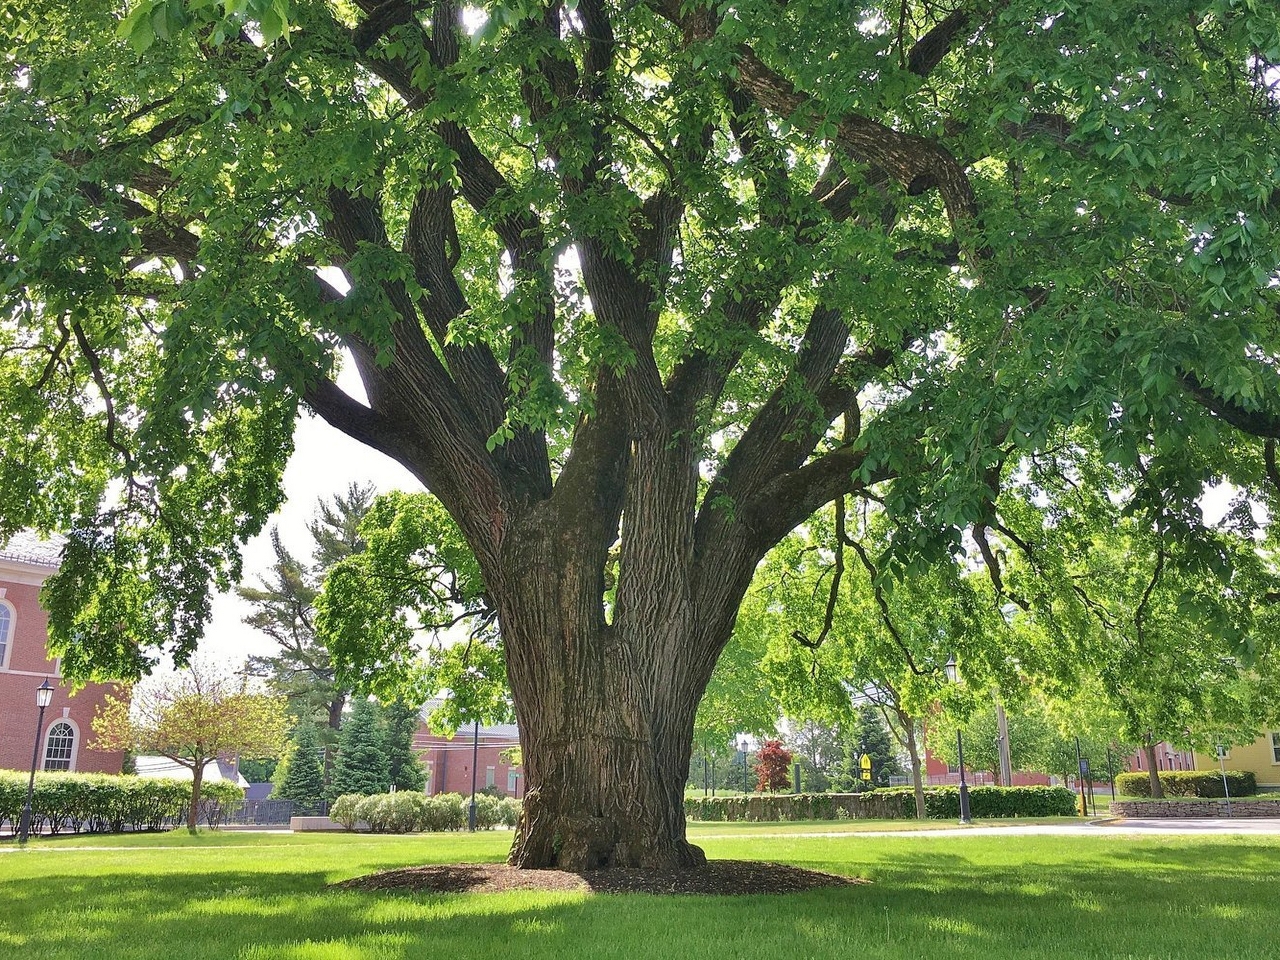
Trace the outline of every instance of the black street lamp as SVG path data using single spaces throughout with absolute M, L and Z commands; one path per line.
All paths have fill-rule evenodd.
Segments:
M 959 823 L 965 826 L 971 822 L 969 795 L 968 787 L 965 776 L 962 733 L 958 725 L 956 732 L 959 775 Z M 958 667 L 953 654 L 945 665 L 946 676 L 949 682 L 955 684 L 959 683 Z
M 749 740 L 744 736 L 740 744 L 742 755 L 743 777 L 743 795 L 749 792 L 748 756 Z
M 468 828 L 470 832 L 475 832 L 477 828 L 478 814 L 476 797 L 477 789 L 478 755 L 478 737 L 479 725 L 477 719 L 473 726 L 473 753 L 471 795 L 468 811 Z
M 21 814 L 18 841 L 20 845 L 27 842 L 31 823 L 34 782 L 43 728 L 43 717 L 45 710 L 51 703 L 54 690 L 46 677 L 41 686 L 36 689 L 36 700 L 38 708 L 38 719 L 25 804 Z

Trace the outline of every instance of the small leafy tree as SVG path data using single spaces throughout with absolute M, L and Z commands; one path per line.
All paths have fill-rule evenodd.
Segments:
M 1000 774 L 1000 754 L 997 716 L 994 701 L 984 702 L 960 721 L 954 713 L 943 711 L 930 721 L 929 736 L 931 748 L 935 756 L 952 765 L 957 763 L 956 726 L 962 733 L 967 770 L 985 770 L 998 782 Z M 1013 770 L 1040 770 L 1046 767 L 1047 752 L 1069 742 L 1069 738 L 1058 737 L 1039 702 L 1031 698 L 1020 707 L 1013 705 L 1006 711 L 1011 766 Z M 1045 772 L 1060 773 L 1056 767 Z M 1074 770 L 1074 758 L 1068 769 Z
M 378 709 L 374 703 L 365 698 L 357 698 L 352 712 L 343 724 L 340 733 L 338 755 L 328 790 L 329 799 L 348 794 L 372 795 L 388 792 L 390 785 L 390 774 Z
M 324 800 L 324 783 L 319 744 L 314 725 L 304 721 L 296 727 L 293 735 L 292 746 L 287 762 L 287 768 L 283 781 L 273 792 L 274 797 L 293 801 L 295 809 L 300 814 L 306 815 L 318 813 Z
M 835 768 L 843 756 L 842 739 L 845 733 L 840 726 L 809 720 L 799 724 L 792 724 L 792 731 L 785 741 L 801 769 L 801 787 L 807 793 L 824 792 L 830 788 Z
M 766 741 L 758 753 L 754 767 L 758 780 L 757 789 L 772 791 L 787 790 L 791 785 L 789 772 L 793 754 L 785 748 L 780 740 L 772 739 Z
M 284 699 L 251 690 L 244 676 L 233 677 L 202 661 L 194 661 L 186 670 L 167 678 L 153 678 L 132 689 L 132 696 L 108 697 L 93 721 L 97 749 L 158 753 L 192 771 L 193 788 L 186 826 L 195 831 L 205 767 L 219 757 L 241 754 L 261 755 L 275 753 L 284 745 L 287 729 Z

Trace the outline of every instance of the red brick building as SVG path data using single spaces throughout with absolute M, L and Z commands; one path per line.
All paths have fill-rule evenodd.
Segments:
M 36 741 L 36 690 L 46 678 L 56 687 L 50 706 L 45 710 L 37 757 L 38 769 L 120 773 L 123 753 L 91 750 L 93 716 L 112 686 L 91 683 L 72 696 L 60 681 L 58 665 L 47 654 L 47 616 L 38 599 L 42 584 L 58 569 L 61 545 L 22 532 L 0 548 L 0 769 L 29 770 Z
M 427 793 L 433 795 L 441 793 L 471 794 L 472 785 L 473 750 L 477 757 L 474 765 L 477 772 L 475 783 L 478 792 L 492 787 L 499 795 L 522 798 L 526 789 L 523 769 L 506 761 L 510 751 L 519 746 L 518 728 L 512 724 L 480 726 L 477 739 L 474 728 L 462 728 L 452 739 L 433 733 L 424 722 L 414 737 L 414 748 L 421 756 L 428 774 Z

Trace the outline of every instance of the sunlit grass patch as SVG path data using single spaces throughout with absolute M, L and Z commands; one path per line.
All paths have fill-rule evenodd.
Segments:
M 1272 956 L 1280 917 L 1280 840 L 1271 837 L 935 836 L 895 837 L 713 834 L 698 840 L 714 858 L 771 860 L 870 879 L 871 884 L 783 896 L 665 897 L 522 891 L 498 894 L 369 893 L 328 889 L 334 881 L 413 864 L 504 860 L 511 834 L 388 836 L 239 834 L 111 838 L 78 849 L 45 841 L 0 857 L 0 955 L 58 960 L 185 960 L 189 958 L 372 960 L 444 956 L 473 958 L 666 960 L 679 957 L 754 958 L 769 956 L 889 958 L 956 957 L 1043 960 L 1080 957 L 1200 960 L 1207 956 Z

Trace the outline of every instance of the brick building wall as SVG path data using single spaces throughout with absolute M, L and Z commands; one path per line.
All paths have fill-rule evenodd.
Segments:
M 463 728 L 452 738 L 434 734 L 424 722 L 414 737 L 414 747 L 423 760 L 429 775 L 427 790 L 428 794 L 451 793 L 469 795 L 472 788 L 473 751 L 476 746 L 472 728 Z M 492 786 L 500 795 L 523 798 L 525 790 L 524 772 L 520 766 L 508 763 L 504 758 L 508 751 L 519 746 L 518 729 L 514 724 L 479 728 L 475 786 L 478 791 Z
M 39 734 L 38 769 L 68 769 L 73 771 L 120 773 L 124 754 L 118 751 L 97 751 L 88 747 L 93 738 L 92 719 L 108 693 L 115 689 L 112 685 L 89 684 L 72 696 L 59 677 L 58 665 L 47 655 L 47 615 L 39 602 L 39 591 L 45 580 L 57 570 L 60 545 L 20 533 L 0 549 L 0 683 L 0 769 L 29 770 L 37 734 L 36 690 L 47 677 L 55 689 L 50 706 L 46 709 Z

